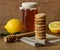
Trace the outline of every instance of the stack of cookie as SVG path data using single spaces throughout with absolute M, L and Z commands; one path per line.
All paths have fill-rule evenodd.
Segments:
M 36 14 L 35 17 L 35 39 L 37 40 L 46 39 L 46 22 L 45 24 L 46 20 L 46 14 L 44 13 L 39 13 L 41 14 Z

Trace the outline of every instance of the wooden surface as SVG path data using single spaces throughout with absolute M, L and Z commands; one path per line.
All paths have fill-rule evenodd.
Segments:
M 1 28 L 0 32 L 2 32 L 6 29 L 4 29 L 4 26 L 8 20 L 13 18 L 17 18 L 21 20 L 22 20 L 21 17 L 22 19 L 22 14 L 19 8 L 20 7 L 22 2 L 29 2 L 27 1 L 31 2 L 29 1 L 34 1 L 38 3 L 39 4 L 38 11 L 39 9 L 39 13 L 43 12 L 47 14 L 46 20 L 47 18 L 46 23 L 47 25 L 51 22 L 53 21 L 60 20 L 60 0 L 0 0 L 0 30 Z M 3 31 L 2 31 L 2 30 L 3 30 Z
M 37 47 L 33 47 L 26 44 L 27 43 L 20 42 L 8 43 L 4 43 L 3 38 L 0 37 L 0 50 L 60 50 L 60 45 L 55 45 L 49 46 Z

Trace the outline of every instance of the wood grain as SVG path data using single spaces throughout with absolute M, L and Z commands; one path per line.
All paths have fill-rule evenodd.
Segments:
M 27 45 L 27 44 L 20 41 L 19 43 L 18 41 L 11 43 L 4 43 L 3 39 L 4 38 L 0 37 L 0 50 L 49 50 L 47 49 L 52 50 L 60 50 L 60 45 L 56 45 L 48 46 L 38 47 L 34 47 Z

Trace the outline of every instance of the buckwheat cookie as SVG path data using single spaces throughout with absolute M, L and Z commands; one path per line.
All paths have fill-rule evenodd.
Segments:
M 35 30 L 40 31 L 46 30 L 45 26 L 44 28 L 42 27 L 43 28 L 37 27 L 35 27 Z
M 44 28 L 47 26 L 44 24 L 41 25 L 35 24 L 35 27 Z
M 36 39 L 40 40 L 41 39 L 45 39 L 47 37 L 45 36 L 35 36 Z
M 40 22 L 45 22 L 45 19 L 36 19 L 35 17 L 35 21 Z
M 38 19 L 42 19 L 46 18 L 46 14 L 45 13 L 42 13 L 35 15 L 35 18 Z
M 39 25 L 44 24 L 45 26 L 46 23 L 45 22 L 35 21 L 34 23 Z

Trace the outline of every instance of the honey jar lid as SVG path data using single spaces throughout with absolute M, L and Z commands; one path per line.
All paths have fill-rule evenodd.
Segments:
M 23 2 L 22 5 L 22 7 L 27 8 L 36 8 L 37 6 L 37 2 Z

